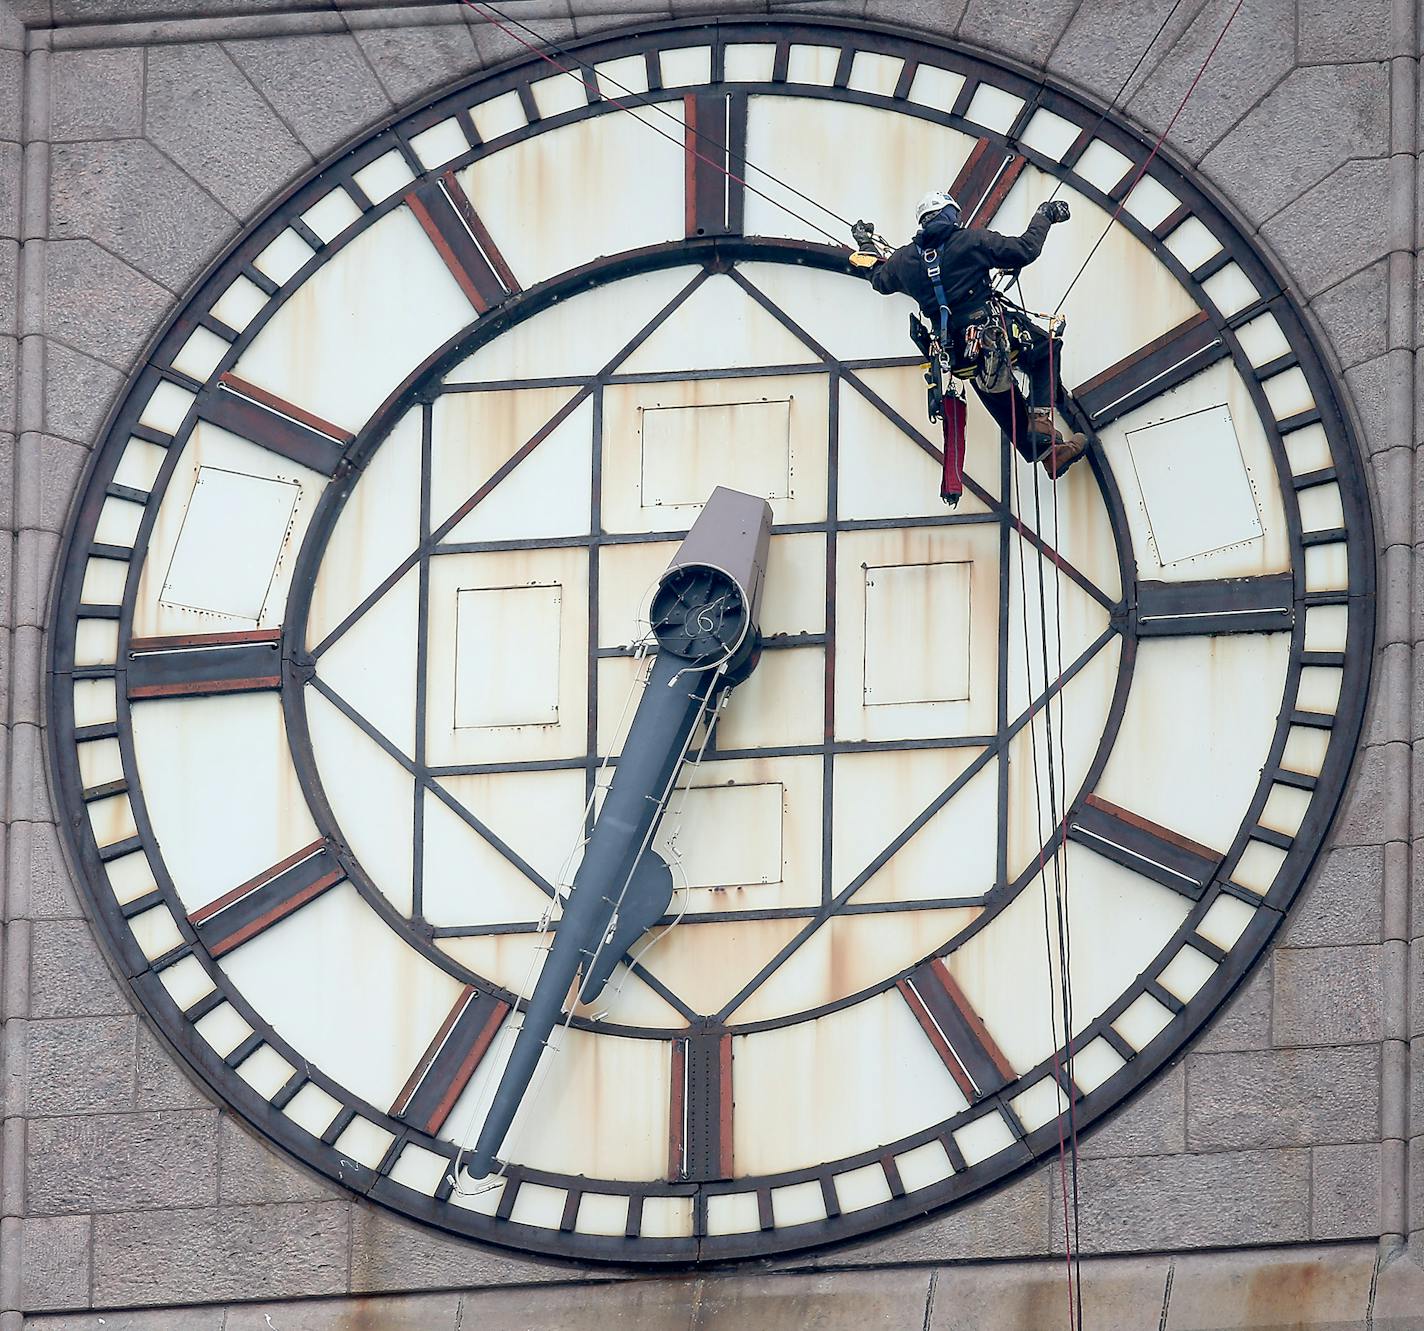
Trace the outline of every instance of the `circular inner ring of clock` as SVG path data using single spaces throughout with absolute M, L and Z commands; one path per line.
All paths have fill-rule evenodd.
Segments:
M 205 1083 L 261 1133 L 356 1192 L 443 1229 L 543 1253 L 626 1262 L 715 1260 L 829 1244 L 954 1204 L 1056 1149 L 1069 1098 L 1080 1130 L 1123 1102 L 1186 1044 L 1260 956 L 1318 853 L 1359 737 L 1373 629 L 1372 537 L 1361 464 L 1329 376 L 1280 278 L 1197 183 L 1131 132 L 1065 93 L 962 53 L 878 29 L 751 23 L 677 27 L 582 46 L 583 81 L 536 62 L 509 66 L 388 124 L 291 191 L 215 266 L 163 332 L 113 414 L 72 520 L 53 612 L 51 772 L 93 917 L 142 1007 Z M 1055 188 L 1073 209 L 1014 291 L 1028 309 L 1056 312 L 1070 276 L 1107 232 L 1067 302 L 1060 418 L 1090 435 L 1090 458 L 1057 480 L 1020 458 L 971 395 L 964 499 L 948 510 L 905 301 L 880 298 L 806 220 L 832 221 L 778 182 L 895 231 L 926 187 L 951 184 L 970 224 L 1016 234 Z M 526 1079 L 510 1086 L 530 996 L 569 924 L 626 787 L 641 769 L 672 771 L 625 884 L 639 899 L 590 925 L 603 969 L 564 991 Z M 754 606 L 742 583 L 703 604 L 692 549 L 734 504 L 766 516 Z M 742 670 L 686 684 L 730 606 L 744 634 Z M 681 688 L 686 734 L 668 750 L 646 719 Z M 486 1168 L 475 1141 L 501 1099 L 511 1120 Z M 663 585 L 681 608 L 683 664 L 669 667 Z

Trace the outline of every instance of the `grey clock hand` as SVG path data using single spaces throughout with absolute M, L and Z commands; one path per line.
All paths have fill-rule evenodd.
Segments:
M 464 1167 L 477 1179 L 491 1172 L 554 1027 L 565 1016 L 564 1004 L 577 978 L 580 1002 L 595 999 L 628 946 L 666 911 L 672 895 L 671 873 L 649 846 L 698 721 L 720 691 L 745 679 L 755 665 L 759 648 L 757 622 L 770 536 L 770 509 L 764 500 L 718 487 L 662 577 L 653 601 L 652 626 L 660 646 L 601 810 L 593 828 L 549 952 L 474 1149 Z

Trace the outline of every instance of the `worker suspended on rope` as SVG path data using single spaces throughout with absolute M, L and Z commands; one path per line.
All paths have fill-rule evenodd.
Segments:
M 858 246 L 851 263 L 880 294 L 907 294 L 919 304 L 920 314 L 911 316 L 911 334 L 927 361 L 930 419 L 943 421 L 945 462 L 941 496 L 954 507 L 962 490 L 965 412 L 963 381 L 971 380 L 986 408 L 1028 461 L 1039 461 L 1052 477 L 1060 475 L 1085 452 L 1086 439 L 1080 432 L 1064 436 L 1054 425 L 1052 403 L 1065 394 L 1057 377 L 1061 359 L 1063 320 L 1057 319 L 1048 332 L 991 285 L 991 270 L 1017 271 L 1039 257 L 1051 225 L 1068 219 L 1068 204 L 1054 200 L 1040 206 L 1024 233 L 1017 237 L 960 226 L 960 207 L 949 192 L 936 190 L 922 199 L 915 209 L 917 231 L 912 241 L 891 251 L 870 222 L 857 222 L 851 229 Z M 1031 401 L 1026 404 L 1013 376 L 1015 365 L 1028 373 Z

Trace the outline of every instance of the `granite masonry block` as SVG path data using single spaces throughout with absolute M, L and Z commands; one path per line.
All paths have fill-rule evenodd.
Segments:
M 222 47 L 215 44 L 158 45 L 149 50 L 145 100 L 147 137 L 231 211 L 240 216 L 250 216 L 271 193 L 313 161 L 311 157 Z
M 19 239 L 19 209 L 22 153 L 18 143 L 0 141 L 0 238 Z
M 1051 64 L 1053 73 L 1094 91 L 1105 104 L 1122 92 L 1122 100 L 1130 101 L 1150 77 L 1154 68 L 1180 37 L 1193 16 L 1192 6 L 1184 6 L 1172 16 L 1161 36 L 1156 36 L 1163 20 L 1162 6 L 1152 0 L 1117 0 L 1112 5 L 1086 4 L 1077 9 L 1054 49 Z M 1146 52 L 1130 86 L 1124 88 L 1124 81 Z
M 1288 913 L 1281 937 L 1282 944 L 1295 948 L 1375 943 L 1381 940 L 1384 849 L 1378 846 L 1342 847 L 1328 852 Z
M 1210 151 L 1200 164 L 1251 220 L 1259 222 L 1286 207 L 1346 159 L 1384 156 L 1388 150 L 1388 67 L 1376 63 L 1296 68 Z
M 1191 1254 L 1177 1257 L 1164 1331 L 1202 1331 L 1206 1328 L 1235 1328 L 1239 1331 L 1286 1331 L 1286 1327 L 1333 1331 L 1366 1331 L 1375 1284 L 1376 1251 L 1374 1245 L 1356 1244 L 1321 1248 Z M 1371 1323 L 1381 1331 L 1416 1331 L 1417 1325 L 1380 1319 Z
M 864 16 L 872 21 L 896 24 L 937 37 L 956 30 L 968 5 L 968 0 L 868 0 Z M 678 4 L 678 13 L 682 12 L 683 6 Z
M 23 1221 L 20 1257 L 21 1266 L 20 1289 L 21 1304 L 27 1311 L 83 1306 L 89 1301 L 91 1217 L 87 1215 L 72 1216 L 30 1217 Z
M 1377 549 L 1393 545 L 1412 545 L 1413 509 L 1415 494 L 1413 449 L 1406 446 L 1379 450 L 1369 456 L 1368 465 L 1372 481 L 1372 506 L 1375 523 L 1375 543 Z M 1383 742 L 1390 739 L 1406 738 L 1401 733 L 1373 739 L 1367 738 L 1366 742 Z M 1375 712 L 1389 711 L 1376 698 Z
M 1310 1218 L 1310 1153 L 1304 1150 L 1218 1151 L 1208 1154 L 1083 1160 L 1079 1172 L 1081 1249 L 1085 1254 L 1300 1241 L 1308 1237 Z M 1056 1243 L 1061 1246 L 1061 1219 L 1058 1215 Z
M 969 1260 L 1038 1255 L 1044 1252 L 1051 1236 L 1051 1213 L 1056 1197 L 1057 1175 L 1045 1165 L 1014 1178 L 1006 1185 L 957 1207 L 870 1240 L 809 1258 L 798 1258 L 794 1265 L 864 1265 Z
M 470 31 L 482 66 L 491 66 L 516 57 L 527 55 L 527 50 L 515 36 L 490 23 L 478 21 L 471 24 Z M 575 36 L 574 26 L 565 4 L 557 14 L 529 21 L 535 25 L 545 42 L 556 45 L 573 40 Z
M 1312 1210 L 1311 1237 L 1317 1240 L 1376 1237 L 1380 1232 L 1382 1208 L 1381 1150 L 1378 1142 L 1352 1145 L 1319 1146 L 1312 1149 Z
M 1199 159 L 1290 71 L 1294 63 L 1294 34 L 1287 8 L 1278 0 L 1245 0 L 1172 128 L 1168 144 L 1193 160 Z M 1171 121 L 1231 16 L 1237 0 L 1208 0 L 1184 33 L 1126 104 L 1127 111 L 1158 133 Z
M 37 1020 L 28 1023 L 28 1090 L 29 1112 L 34 1115 L 103 1113 L 125 1110 L 131 1107 L 135 1033 L 135 1018 L 131 1015 Z
M 22 124 L 21 114 L 24 66 L 24 57 L 20 50 L 0 49 L 0 140 L 15 142 L 19 140 Z
M 1381 845 L 1387 838 L 1390 786 L 1389 744 L 1362 749 L 1355 760 L 1346 796 L 1334 827 L 1333 842 L 1336 846 Z
M 50 604 L 50 576 L 53 572 L 61 541 L 53 531 L 26 530 L 22 527 L 14 542 L 14 601 L 11 605 L 11 623 L 44 625 Z M 10 819 L 36 819 L 53 823 L 55 814 L 50 813 L 50 798 L 41 781 L 36 797 L 27 797 L 23 804 L 10 804 Z
M 12 662 L 13 650 L 13 632 L 0 626 L 0 697 L 10 696 L 14 671 Z M 8 550 L 0 550 L 0 567 L 8 562 Z M 6 580 L 3 568 L 0 568 L 0 591 L 3 591 Z M 4 777 L 0 774 L 0 790 L 5 786 Z M 3 859 L 0 859 L 0 875 L 3 875 Z M 3 841 L 0 841 L 0 854 L 4 853 Z M 4 543 L 4 537 L 0 535 L 0 543 Z
M 161 1039 L 142 1020 L 138 1023 L 134 1097 L 134 1108 L 144 1110 L 191 1109 L 208 1107 L 212 1103 L 195 1082 L 187 1075 Z
M 11 872 L 26 883 L 28 892 L 27 912 L 32 920 L 80 917 L 82 913 L 59 843 L 57 828 L 49 822 L 16 822 L 10 826 L 9 863 Z
M 51 137 L 56 142 L 117 139 L 141 135 L 143 128 L 144 51 L 139 46 L 56 51 L 51 58 Z
M 11 728 L 10 769 L 8 774 L 11 818 L 16 820 L 47 819 L 52 816 L 48 809 L 48 795 L 42 754 L 43 740 L 39 728 L 30 724 L 13 724 Z
M 1349 4 L 1340 4 L 1332 0 L 1297 0 L 1298 54 L 1302 63 L 1346 61 L 1386 60 L 1393 52 L 1391 25 L 1391 0 L 1354 0 Z
M 51 237 L 55 239 L 90 238 L 169 290 L 182 290 L 237 226 L 232 215 L 153 145 L 137 140 L 56 145 L 51 156 Z
M 35 1018 L 88 1016 L 127 1013 L 128 1003 L 95 941 L 92 931 L 85 921 L 36 921 L 32 927 L 30 978 L 30 1015 Z
M 1021 1262 L 938 1269 L 930 1297 L 931 1307 L 925 1324 L 930 1331 L 1022 1331 L 1060 1326 L 1068 1320 L 1064 1262 L 1059 1259 L 1032 1263 Z M 1081 1278 L 1083 1325 L 1097 1331 L 1137 1331 L 1159 1325 L 1170 1268 L 1170 1259 L 1156 1255 L 1149 1257 L 1087 1260 L 1082 1263 Z
M 1110 1114 L 1106 1120 L 1080 1137 L 1080 1152 L 1083 1158 L 1102 1156 L 1162 1155 L 1185 1150 L 1185 1066 L 1179 1063 L 1157 1075 L 1146 1088 L 1126 1105 Z
M 298 1204 L 130 1212 L 95 1216 L 93 1297 L 96 1305 L 132 1306 L 343 1293 L 346 1284 L 349 1208 L 343 1203 Z
M 1366 453 L 1411 445 L 1407 420 L 1401 429 L 1392 416 L 1390 401 L 1392 382 L 1401 369 L 1401 360 L 1406 366 L 1409 358 L 1386 354 L 1353 366 L 1345 371 L 1345 379 L 1363 431 L 1362 446 Z
M 465 1324 L 483 1331 L 493 1331 L 500 1324 L 482 1299 L 476 1311 L 474 1304 L 479 1295 L 447 1293 L 351 1299 L 328 1299 L 276 1304 L 258 1303 L 231 1306 L 227 1311 L 222 1331 L 313 1331 L 352 1331 L 356 1328 L 378 1328 L 382 1331 L 456 1331 Z M 510 1308 L 523 1307 L 528 1292 L 522 1290 L 493 1295 L 494 1302 L 502 1298 Z M 574 1302 L 577 1292 L 569 1288 L 564 1295 Z
M 674 14 L 668 0 L 591 0 L 578 0 L 571 6 L 574 31 L 577 38 L 591 37 L 603 32 L 612 32 L 638 22 L 655 22 L 669 20 Z
M 18 286 L 19 256 L 18 240 L 11 239 L 0 239 L 0 335 L 11 338 L 17 334 L 18 324 Z M 0 410 L 0 425 L 12 425 L 13 400 Z M 13 391 L 13 384 L 8 378 L 4 385 L 8 393 Z
M 7 671 L 7 689 L 4 695 L 9 697 L 11 724 L 26 722 L 35 725 L 42 725 L 43 709 L 44 642 L 41 630 L 34 627 L 23 626 L 12 631 L 8 640 Z
M 1354 1044 L 1382 1039 L 1384 1028 L 1384 1002 L 1381 947 L 1373 945 L 1348 947 L 1278 948 L 1275 955 L 1275 1003 L 1272 1032 L 1277 1046 Z
M 1312 296 L 1379 260 L 1390 248 L 1388 209 L 1382 205 L 1388 196 L 1389 160 L 1381 158 L 1345 162 L 1263 226 L 1261 235 L 1297 280 L 1299 291 Z
M 740 1331 L 751 1326 L 761 1331 L 803 1331 L 804 1327 L 827 1331 L 864 1331 L 868 1328 L 910 1328 L 926 1324 L 930 1273 L 920 1268 L 793 1275 L 780 1274 L 706 1279 L 698 1284 L 695 1303 L 687 1298 L 691 1291 L 667 1285 L 644 1292 L 633 1286 L 612 1290 L 614 1308 L 625 1307 L 630 1315 L 651 1295 L 662 1302 L 662 1314 L 646 1323 L 651 1327 L 672 1329 L 688 1323 L 676 1320 L 690 1305 L 695 1311 L 690 1324 L 695 1331 Z M 508 1331 L 516 1331 L 517 1322 L 507 1322 Z M 645 1324 L 640 1318 L 631 1323 L 639 1328 Z
M 28 1124 L 29 1155 L 25 1189 L 32 1214 L 211 1206 L 217 1200 L 216 1110 L 34 1118 Z M 137 1301 L 165 1302 L 162 1298 Z
M 960 36 L 992 50 L 1003 51 L 1028 64 L 1041 66 L 1048 63 L 1048 56 L 1078 5 L 1076 0 L 990 0 L 971 0 L 960 22 Z
M 89 240 L 51 241 L 45 248 L 45 334 L 123 371 L 137 359 L 147 339 L 173 301 L 173 294 Z
M 225 48 L 304 146 L 316 156 L 323 156 L 389 112 L 391 104 L 350 33 L 299 35 L 229 42 Z
M 44 386 L 44 424 L 47 432 L 88 446 L 97 435 L 124 383 L 124 375 L 110 366 L 56 342 L 46 343 L 46 374 Z
M 25 1319 L 25 1331 L 223 1331 L 226 1310 L 221 1304 L 205 1306 L 191 1306 L 179 1309 L 105 1309 L 101 1312 L 73 1312 Z M 273 1331 L 264 1324 L 262 1331 Z
M 14 434 L 8 430 L 0 430 L 0 474 L 10 479 L 14 476 L 16 441 Z M 7 484 L 4 491 L 0 496 L 0 531 L 13 532 L 15 524 L 15 505 L 13 484 Z M 8 574 L 0 574 L 0 623 L 9 624 Z
M 353 35 L 393 104 L 402 105 L 442 87 L 471 72 L 480 63 L 471 32 L 465 23 L 435 26 L 356 28 Z
M 1378 1045 L 1337 1048 L 1306 1048 L 1187 1055 L 1187 1145 L 1190 1150 L 1210 1152 L 1371 1140 L 1378 1133 L 1380 1100 Z
M 355 1292 L 369 1292 L 534 1283 L 567 1279 L 567 1269 L 506 1253 L 497 1248 L 445 1238 L 366 1204 L 357 1204 L 351 1211 L 351 1289 Z
M 219 1131 L 219 1201 L 225 1203 L 244 1204 L 325 1200 L 334 1200 L 344 1195 L 336 1186 L 307 1171 L 273 1146 L 259 1140 L 226 1113 L 221 1116 Z
M 1310 303 L 1311 312 L 1319 319 L 1343 368 L 1348 368 L 1385 352 L 1387 343 L 1388 261 L 1382 260 L 1317 295 Z
M 58 534 L 63 532 L 82 470 L 89 460 L 89 451 L 83 444 L 54 436 L 40 436 L 30 446 L 38 445 L 38 456 L 27 469 L 28 488 L 20 497 L 23 525 Z

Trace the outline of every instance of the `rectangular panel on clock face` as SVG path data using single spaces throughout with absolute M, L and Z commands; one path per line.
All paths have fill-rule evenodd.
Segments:
M 1095 789 L 1100 796 L 1196 841 L 1223 851 L 1231 846 L 1269 755 L 1283 701 L 1290 653 L 1289 632 L 1153 639 L 1139 642 L 1132 685 L 1116 743 Z
M 821 904 L 821 760 L 814 756 L 719 759 L 710 752 L 672 799 L 656 839 L 659 851 L 673 868 L 675 885 L 691 889 L 678 897 L 673 909 L 685 908 L 689 915 L 741 910 L 776 910 Z M 600 787 L 604 789 L 612 773 L 600 774 Z
M 968 700 L 972 619 L 970 602 L 971 564 L 965 561 L 926 564 L 877 566 L 865 568 L 864 601 L 865 664 L 863 693 L 866 706 Z M 906 650 L 911 635 L 915 646 Z
M 192 913 L 312 842 L 319 835 L 303 804 L 291 796 L 297 785 L 278 694 L 270 692 L 135 701 L 131 711 L 138 776 L 153 829 L 181 902 Z
M 989 524 L 951 527 L 841 533 L 837 548 L 837 654 L 835 732 L 839 740 L 885 739 L 985 735 L 994 729 L 997 700 L 995 668 L 998 654 L 998 530 Z M 935 644 L 946 658 L 914 666 L 894 661 L 912 642 L 915 653 L 928 653 L 927 643 Z M 890 689 L 889 701 L 880 702 L 880 689 Z M 924 697 L 928 693 L 960 696 Z
M 526 288 L 577 266 L 640 247 L 684 238 L 684 158 L 681 101 L 661 103 L 673 120 L 648 112 L 602 114 L 551 130 L 488 155 L 458 173 L 459 184 L 491 234 L 512 271 Z M 672 142 L 651 132 L 642 119 L 655 123 L 676 141 Z M 575 223 L 569 201 L 577 200 Z
M 430 564 L 426 729 L 427 759 L 435 767 L 472 763 L 505 763 L 581 756 L 585 751 L 587 723 L 588 552 L 578 548 L 438 555 Z
M 413 214 L 402 205 L 383 217 L 338 251 L 283 303 L 233 367 L 237 376 L 348 431 L 357 432 L 384 398 L 439 346 L 475 318 L 475 310 Z
M 689 889 L 718 889 L 761 886 L 783 880 L 783 787 L 780 782 L 742 785 L 721 785 L 690 789 L 674 797 L 670 816 L 660 825 L 653 847 L 670 863 L 677 863 Z M 748 903 L 757 899 L 755 893 L 747 893 Z
M 1289 537 L 1284 504 L 1268 438 L 1246 384 L 1230 361 L 1220 361 L 1117 419 L 1098 434 L 1121 489 L 1140 580 L 1173 582 L 1260 576 L 1286 572 L 1290 567 Z
M 1043 932 L 1045 890 L 1052 911 L 1051 870 L 1044 881 L 1035 879 L 982 929 L 944 958 L 946 968 L 1015 1074 L 1022 1075 L 1051 1056 L 1055 1044 L 1048 1013 L 1061 1010 L 1056 943 L 1050 965 Z M 1069 897 L 1075 1032 L 1082 1030 L 1131 985 L 1179 927 L 1193 904 L 1185 897 L 1070 842 L 1067 853 L 1073 891 Z M 1104 920 L 1114 921 L 1111 929 L 1101 927 Z
M 755 180 L 758 190 L 795 212 L 815 221 L 839 237 L 843 225 L 772 182 L 777 176 L 806 190 L 812 181 L 816 198 L 841 215 L 877 219 L 890 236 L 901 236 L 911 229 L 914 205 L 927 187 L 920 170 L 906 168 L 907 163 L 932 163 L 939 178 L 952 180 L 975 146 L 976 138 L 911 116 L 864 105 L 825 99 L 755 95 L 749 98 L 746 156 L 768 174 Z M 748 235 L 789 236 L 823 243 L 827 237 L 766 199 L 749 193 L 745 205 L 745 230 Z M 867 300 L 879 299 L 867 291 Z
M 149 539 L 134 610 L 133 634 L 142 638 L 281 626 L 294 562 L 291 552 L 299 548 L 327 477 L 205 420 L 198 421 L 183 449 L 163 497 Z
M 557 724 L 559 716 L 559 676 L 562 587 L 554 585 L 461 589 L 456 593 L 455 695 L 455 729 Z
M 160 604 L 173 608 L 199 611 L 257 625 L 262 613 L 300 489 L 297 484 L 203 466 L 194 482 L 183 524 L 160 594 Z
M 220 963 L 261 1017 L 294 1046 L 295 1051 L 361 1097 L 383 1107 L 395 1103 L 420 1056 L 447 1017 L 464 986 L 411 948 L 363 901 L 351 883 L 341 883 L 225 955 Z
M 640 500 L 643 508 L 701 506 L 724 477 L 735 477 L 735 488 L 769 500 L 792 497 L 792 458 L 790 446 L 790 399 L 719 404 L 695 404 L 642 407 Z
M 604 393 L 602 518 L 608 532 L 682 531 L 688 529 L 713 488 L 719 484 L 768 498 L 776 522 L 815 522 L 825 519 L 829 396 L 827 378 L 819 374 L 611 384 Z
M 966 1100 L 899 993 L 892 990 L 818 1019 L 733 1038 L 734 1156 L 738 1173 L 754 1175 L 810 1165 L 879 1147 L 963 1110 Z
M 1261 537 L 1262 526 L 1229 410 L 1223 405 L 1127 431 L 1127 445 L 1141 491 L 1158 558 L 1165 565 Z

